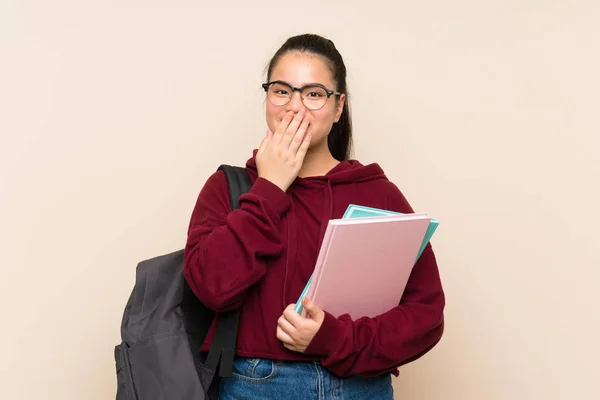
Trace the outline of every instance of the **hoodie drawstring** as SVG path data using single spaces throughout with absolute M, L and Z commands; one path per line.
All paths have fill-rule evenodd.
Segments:
M 288 282 L 290 262 L 296 259 L 297 255 L 297 220 L 294 211 L 294 203 L 292 200 L 290 210 L 290 218 L 288 218 L 287 231 L 288 242 L 287 243 L 287 249 L 288 253 L 286 259 L 285 271 L 282 296 L 282 308 L 285 309 L 288 304 L 287 296 Z M 318 246 L 319 250 L 328 225 L 329 220 L 333 217 L 334 206 L 333 197 L 333 191 L 330 179 L 326 179 L 326 183 L 324 193 L 324 205 L 322 217 L 320 224 L 320 234 Z M 293 191 L 289 194 L 293 197 Z
M 330 178 L 326 180 L 325 200 L 323 216 L 321 222 L 319 244 L 318 249 L 321 246 L 324 235 L 328 225 L 329 220 L 333 217 L 333 208 L 334 204 L 333 199 L 333 192 Z
M 282 307 L 284 310 L 287 306 L 287 290 L 289 269 L 289 265 L 291 260 L 295 260 L 297 248 L 297 230 L 296 217 L 294 211 L 294 204 L 292 200 L 289 212 L 290 214 L 290 218 L 288 218 L 287 229 L 287 235 L 288 239 L 287 246 L 287 254 L 286 259 L 285 272 L 283 284 L 282 301 Z M 294 194 L 289 194 L 292 196 Z

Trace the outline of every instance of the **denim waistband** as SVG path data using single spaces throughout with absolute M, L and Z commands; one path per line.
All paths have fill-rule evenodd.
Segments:
M 318 362 L 300 362 L 278 361 L 256 358 L 244 358 L 238 357 L 234 362 L 232 378 L 221 379 L 220 400 L 245 399 L 252 399 L 257 400 L 278 398 L 288 400 L 363 400 L 367 399 L 382 400 L 393 400 L 393 391 L 390 374 L 374 377 L 363 377 L 357 376 L 341 378 L 333 374 Z

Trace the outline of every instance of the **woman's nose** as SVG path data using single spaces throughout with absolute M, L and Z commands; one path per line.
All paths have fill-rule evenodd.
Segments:
M 297 91 L 294 91 L 290 100 L 288 103 L 288 110 L 294 111 L 295 112 L 299 112 L 304 106 L 302 102 L 301 93 Z

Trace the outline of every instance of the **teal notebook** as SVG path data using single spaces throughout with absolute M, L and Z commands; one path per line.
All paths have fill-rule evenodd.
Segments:
M 371 217 L 380 216 L 400 214 L 401 213 L 380 209 L 350 204 L 341 219 Z M 417 261 L 440 223 L 432 217 L 429 226 L 424 237 L 423 242 L 417 256 Z M 298 313 L 302 313 L 303 309 L 301 302 L 306 295 L 311 283 L 312 276 L 307 283 L 296 304 L 295 309 Z

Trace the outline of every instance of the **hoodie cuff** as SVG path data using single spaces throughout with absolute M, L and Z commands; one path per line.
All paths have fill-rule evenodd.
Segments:
M 274 209 L 280 217 L 284 215 L 286 211 L 290 208 L 291 201 L 287 194 L 274 184 L 268 180 L 260 177 L 258 177 L 252 186 L 249 192 L 266 200 Z
M 333 353 L 332 344 L 339 343 L 343 335 L 345 328 L 345 322 L 340 320 L 324 310 L 325 317 L 321 326 L 305 350 L 305 354 L 324 358 L 328 358 Z

